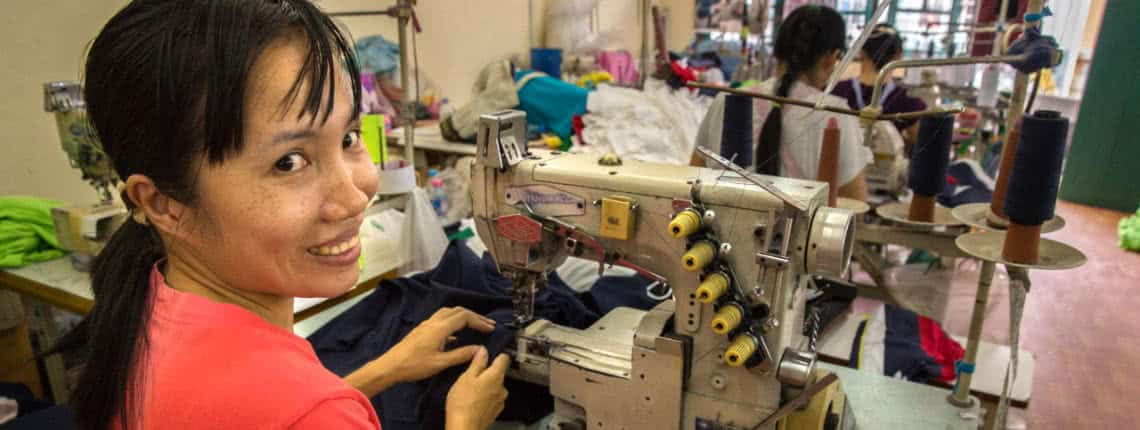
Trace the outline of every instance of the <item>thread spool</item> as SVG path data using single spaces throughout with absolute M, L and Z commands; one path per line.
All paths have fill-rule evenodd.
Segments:
M 753 108 L 753 103 L 750 97 L 732 94 L 728 94 L 725 98 L 725 103 L 721 137 L 721 155 L 726 158 L 732 160 L 739 166 L 751 166 L 753 162 L 753 126 L 752 122 Z
M 757 348 L 757 341 L 752 335 L 744 333 L 736 336 L 724 354 L 724 360 L 729 366 L 738 367 L 743 366 L 748 359 L 754 354 Z
M 676 215 L 670 223 L 668 227 L 670 236 L 674 238 L 682 238 L 694 233 L 700 229 L 701 223 L 701 216 L 695 211 L 691 209 L 685 209 Z
M 714 302 L 728 290 L 729 280 L 727 276 L 720 272 L 715 272 L 705 278 L 696 291 L 697 300 L 702 303 L 706 304 L 710 304 Z
M 1059 112 L 1042 110 L 1023 118 L 1020 142 L 1015 154 L 1004 204 L 1004 209 L 1010 221 L 1003 247 L 1003 257 L 1010 261 L 1025 264 L 1037 263 L 1041 225 L 1047 220 L 1053 218 L 1069 123 Z
M 838 178 L 839 158 L 840 130 L 836 118 L 829 118 L 828 125 L 824 132 L 820 152 L 820 157 L 817 170 L 817 180 L 829 184 L 828 203 L 829 207 L 836 207 L 838 186 L 841 185 L 837 183 Z
M 711 323 L 712 331 L 717 334 L 722 335 L 726 334 L 738 327 L 743 319 L 743 312 L 739 305 L 735 303 L 729 303 L 719 309 L 714 316 Z
M 910 204 L 908 220 L 920 222 L 934 222 L 935 197 L 943 190 L 953 134 L 954 118 L 950 116 L 939 116 L 937 117 L 925 117 L 920 120 L 918 142 L 912 155 L 908 173 L 908 185 L 914 192 L 914 198 Z
M 716 245 L 707 240 L 703 240 L 693 245 L 683 256 L 682 259 L 683 266 L 687 271 L 694 272 L 702 269 L 713 260 L 715 255 Z
M 991 212 L 1001 220 L 990 220 L 990 224 L 999 224 L 998 227 L 1005 227 L 1007 216 L 1004 210 L 1005 199 L 1007 194 L 1009 179 L 1016 153 L 1016 149 L 1020 140 L 1020 120 L 1017 125 L 1009 131 L 1007 140 L 1003 145 L 999 169 L 990 206 Z

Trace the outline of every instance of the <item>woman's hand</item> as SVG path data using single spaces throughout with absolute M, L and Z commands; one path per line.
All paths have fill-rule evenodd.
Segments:
M 414 329 L 401 341 L 384 355 L 392 357 L 392 366 L 389 370 L 399 382 L 417 381 L 433 376 L 443 370 L 469 361 L 481 347 L 477 345 L 471 345 L 444 351 L 446 344 L 453 334 L 467 327 L 486 333 L 491 332 L 495 326 L 494 321 L 461 307 L 442 308 Z
M 488 334 L 495 328 L 495 321 L 460 307 L 441 309 L 414 329 L 401 341 L 394 346 L 386 353 L 346 377 L 346 382 L 371 397 L 398 383 L 417 381 L 433 376 L 443 370 L 469 361 L 483 347 L 476 345 L 466 346 L 444 351 L 445 346 L 453 334 L 465 328 L 471 328 Z
M 445 424 L 447 430 L 482 430 L 487 428 L 503 410 L 508 393 L 502 384 L 510 361 L 508 355 L 500 354 L 488 369 L 487 364 L 487 351 L 479 346 L 469 367 L 455 382 L 448 393 L 445 411 L 446 415 Z

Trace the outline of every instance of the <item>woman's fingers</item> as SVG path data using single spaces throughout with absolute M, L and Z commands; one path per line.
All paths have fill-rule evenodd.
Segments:
M 487 365 L 487 352 L 485 348 L 481 346 L 477 346 L 473 356 L 471 358 L 471 362 L 466 372 L 468 374 L 473 377 L 477 377 L 483 373 Z
M 451 350 L 440 354 L 439 356 L 444 365 L 442 368 L 447 368 L 473 360 L 480 350 L 482 350 L 484 355 L 486 354 L 485 348 L 478 345 L 468 345 Z M 486 358 L 484 357 L 483 362 L 486 367 Z
M 490 332 L 494 330 L 495 326 L 495 322 L 488 318 L 484 317 L 466 309 L 459 308 L 459 311 L 451 315 L 443 321 L 444 327 L 449 334 L 454 333 L 466 327 L 469 327 L 482 332 Z
M 492 383 L 501 387 L 507 370 L 510 363 L 510 357 L 505 354 L 499 354 L 489 368 L 488 368 L 481 374 L 480 378 L 489 378 L 485 381 L 488 383 Z

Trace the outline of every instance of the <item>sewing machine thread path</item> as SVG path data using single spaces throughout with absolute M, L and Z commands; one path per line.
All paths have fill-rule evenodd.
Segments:
M 814 354 L 802 349 L 809 343 L 804 334 L 805 295 L 810 273 L 842 274 L 850 258 L 854 223 L 850 212 L 826 207 L 826 183 L 764 177 L 785 195 L 807 205 L 808 210 L 800 211 L 735 172 L 543 151 L 527 153 L 523 147 L 526 117 L 519 111 L 505 111 L 482 116 L 472 179 L 473 208 L 478 232 L 502 273 L 512 280 L 518 336 L 512 377 L 548 384 L 555 399 L 555 421 L 566 428 L 643 428 L 682 429 L 751 428 L 778 409 L 784 395 L 815 380 Z M 534 296 L 544 287 L 545 277 L 570 255 L 633 269 L 671 289 L 673 298 L 648 311 L 618 307 L 586 330 L 563 327 L 533 317 Z
M 71 167 L 80 170 L 83 180 L 87 182 L 99 193 L 100 202 L 96 204 L 81 204 L 52 209 L 53 224 L 62 247 L 71 252 L 71 260 L 76 270 L 87 271 L 94 256 L 100 251 L 116 229 L 125 221 L 127 213 L 125 207 L 114 201 L 112 191 L 119 182 L 110 158 L 103 150 L 94 131 L 88 121 L 80 83 L 72 81 L 61 81 L 44 83 L 44 110 L 54 114 L 62 149 L 68 157 Z

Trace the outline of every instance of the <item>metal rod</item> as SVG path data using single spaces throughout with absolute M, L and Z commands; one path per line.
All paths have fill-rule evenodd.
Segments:
M 326 14 L 332 17 L 359 16 L 386 15 L 388 15 L 390 11 L 384 10 L 370 10 L 368 11 L 352 11 L 334 12 Z
M 758 92 L 723 87 L 691 81 L 685 84 L 690 87 L 710 90 L 763 99 L 778 103 L 805 107 L 814 109 L 816 107 L 814 103 L 804 100 L 790 98 L 771 95 Z M 887 120 L 916 118 L 928 116 L 938 116 L 962 113 L 964 108 L 957 107 L 948 109 L 938 108 L 918 111 L 871 116 L 876 120 Z M 820 107 L 820 110 L 846 115 L 860 117 L 864 116 L 861 112 L 853 109 L 825 105 Z
M 710 160 L 720 165 L 726 169 L 738 174 L 746 180 L 753 183 L 777 197 L 787 204 L 802 212 L 806 212 L 808 208 L 807 204 L 785 193 L 773 184 L 754 177 L 751 173 L 730 161 L 718 155 L 707 149 L 698 146 L 696 149 L 699 154 L 703 156 L 706 160 Z M 786 235 L 785 240 L 789 237 L 791 235 Z
M 989 294 L 996 266 L 995 262 L 983 260 L 978 283 L 975 302 L 972 313 L 965 354 L 961 362 L 967 367 L 974 367 L 979 346 L 981 334 L 984 323 Z M 948 399 L 954 406 L 965 407 L 973 406 L 970 396 L 970 389 L 972 381 L 973 370 L 961 371 L 957 376 L 957 381 L 953 388 L 953 392 Z
M 413 91 L 410 84 L 408 65 L 408 53 L 409 47 L 407 39 L 407 28 L 411 18 L 411 6 L 408 0 L 398 0 L 398 35 L 401 88 L 403 92 L 402 96 L 404 128 L 404 157 L 407 163 L 414 167 L 414 132 L 416 121 L 415 115 L 416 111 L 412 95 Z
M 644 0 L 640 1 L 642 17 L 641 38 L 641 57 L 640 59 L 641 67 L 639 79 L 639 87 L 643 88 L 647 78 L 650 74 L 651 60 L 649 36 L 650 32 L 650 8 L 651 0 Z
M 875 83 L 870 106 L 865 110 L 876 111 L 881 107 L 881 99 L 882 89 L 886 81 L 895 69 L 902 68 L 931 66 L 975 64 L 1002 63 L 1027 60 L 1027 55 L 1004 56 L 996 55 L 994 56 L 970 57 L 959 57 L 927 59 L 897 60 L 889 63 L 880 70 Z M 872 138 L 873 127 L 868 123 L 865 130 L 864 142 L 870 142 Z
M 1006 127 L 1006 137 L 1021 119 L 1024 113 L 1024 105 L 1028 88 L 1029 74 L 1018 72 L 1015 77 L 1013 90 L 1011 94 L 1007 116 Z M 1026 11 L 1027 14 L 1041 13 L 1043 7 L 1043 0 L 1029 0 Z M 1027 31 L 1040 25 L 1040 20 L 1030 22 L 1023 23 L 1024 30 Z

